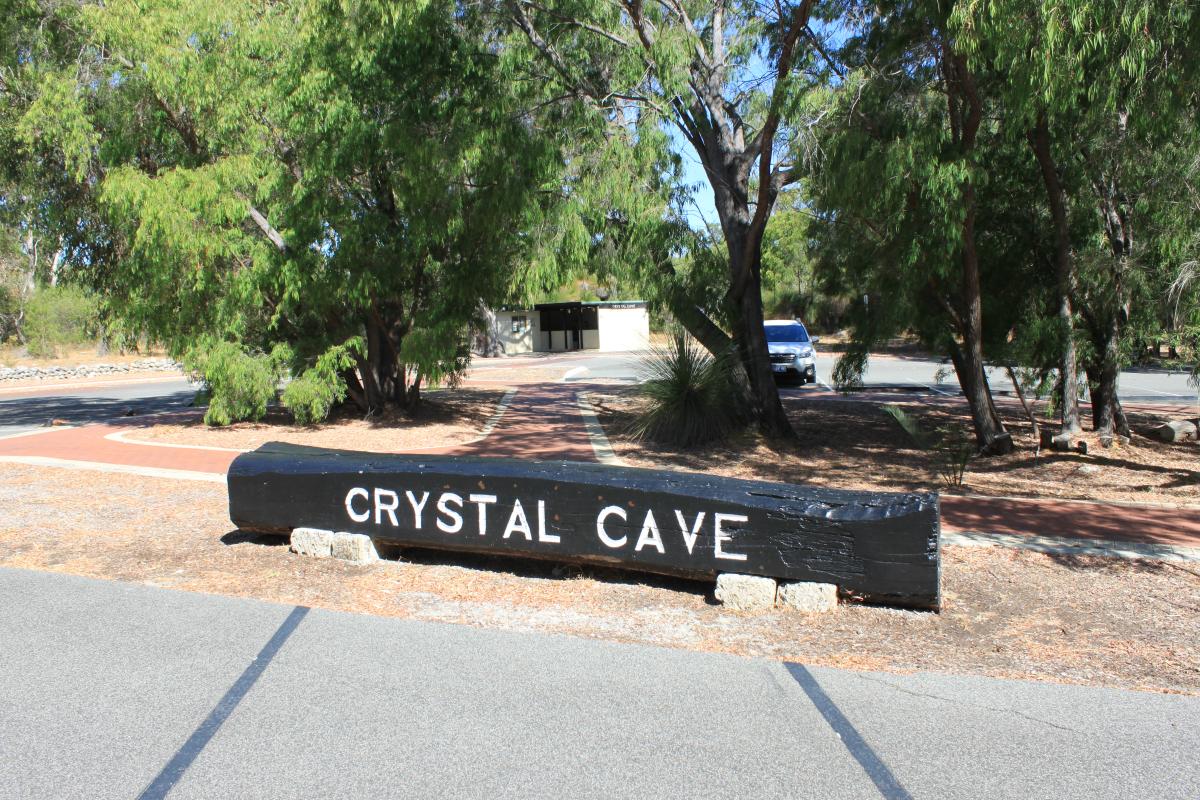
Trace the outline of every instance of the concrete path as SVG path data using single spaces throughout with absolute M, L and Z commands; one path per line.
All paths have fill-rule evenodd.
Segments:
M 0 570 L 0 798 L 556 798 L 980 798 L 1196 798 L 1200 785 L 1200 698 L 967 677 L 858 673 L 768 661 L 535 634 L 521 634 L 333 612 L 34 572 Z

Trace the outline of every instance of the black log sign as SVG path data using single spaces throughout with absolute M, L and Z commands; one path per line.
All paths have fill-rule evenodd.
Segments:
M 231 519 L 243 530 L 280 532 L 303 526 L 365 534 L 382 543 L 616 565 L 631 569 L 694 577 L 730 572 L 836 584 L 843 590 L 866 601 L 934 609 L 940 602 L 939 509 L 937 495 L 862 493 L 691 474 L 564 462 L 533 462 L 506 459 L 372 454 L 269 443 L 234 460 L 228 475 Z

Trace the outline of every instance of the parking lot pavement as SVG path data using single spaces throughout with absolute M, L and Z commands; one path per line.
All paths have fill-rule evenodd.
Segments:
M 1200 782 L 1200 698 L 941 675 L 886 675 L 814 668 L 755 659 L 346 614 L 17 570 L 0 572 L 0 797 L 488 797 L 823 797 L 1193 797 Z

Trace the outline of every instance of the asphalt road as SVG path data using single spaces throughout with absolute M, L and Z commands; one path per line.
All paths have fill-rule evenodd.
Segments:
M 186 408 L 195 397 L 196 387 L 183 377 L 169 379 L 158 378 L 145 381 L 127 379 L 100 384 L 70 383 L 58 386 L 48 383 L 39 387 L 6 388 L 0 383 L 0 436 L 18 434 L 42 428 L 55 418 L 78 424 L 100 421 L 126 415 L 151 413 Z
M 123 416 L 186 408 L 194 398 L 196 387 L 182 377 L 171 379 L 156 378 L 145 382 L 127 379 L 105 385 L 69 384 L 57 387 L 49 384 L 40 387 L 10 388 L 0 385 L 0 436 L 19 434 L 39 429 L 55 418 L 78 424 Z M 474 375 L 490 378 L 502 377 L 507 370 L 529 367 L 547 367 L 560 372 L 565 383 L 604 380 L 633 382 L 647 377 L 643 353 L 581 353 L 577 352 L 474 360 Z M 910 386 L 934 393 L 958 394 L 959 386 L 951 368 L 932 359 L 885 356 L 872 358 L 863 382 L 868 386 Z M 1200 404 L 1196 388 L 1189 385 L 1187 374 L 1129 370 L 1121 374 L 1120 395 L 1123 401 L 1150 404 Z M 818 380 L 827 387 L 838 355 L 819 351 L 817 361 Z M 995 391 L 1011 391 L 1011 386 L 1003 370 L 989 369 L 989 378 Z M 788 388 L 784 391 L 805 391 L 801 388 Z
M 872 357 L 863 378 L 864 386 L 901 386 L 927 390 L 934 394 L 959 394 L 960 388 L 951 365 L 935 359 L 889 355 Z M 1130 369 L 1122 372 L 1119 381 L 1119 395 L 1123 402 L 1147 404 L 1200 404 L 1198 389 L 1190 385 L 1188 373 Z M 639 354 L 584 354 L 574 353 L 540 357 L 538 363 L 545 366 L 553 365 L 569 371 L 568 381 L 584 382 L 597 379 L 634 381 L 644 378 L 647 372 Z M 821 352 L 818 346 L 817 371 L 819 383 L 829 387 L 839 353 Z M 995 391 L 1011 392 L 1013 388 L 1004 369 L 991 367 L 987 369 L 990 384 Z
M 951 364 L 925 358 L 887 355 L 872 357 L 863 380 L 866 385 L 893 385 L 925 388 L 935 393 L 959 394 L 960 387 Z M 1147 404 L 1198 404 L 1198 389 L 1189 384 L 1188 373 L 1156 370 L 1126 369 L 1120 374 L 1117 393 L 1123 402 Z M 994 391 L 1012 392 L 1013 387 L 1004 368 L 987 367 L 988 380 Z M 823 381 L 830 382 L 839 353 L 819 353 L 817 360 L 818 378 Z
M 753 798 L 1195 798 L 1200 790 L 1200 698 L 967 677 L 859 673 L 727 656 L 329 612 L 44 573 L 3 569 L 0 573 L 0 792 L 3 798 L 275 798 L 279 797 L 626 798 L 748 797 Z

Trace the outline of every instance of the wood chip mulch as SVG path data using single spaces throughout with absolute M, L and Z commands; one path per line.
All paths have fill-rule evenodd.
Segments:
M 551 564 L 410 551 L 407 563 L 385 562 L 369 566 L 296 556 L 277 540 L 250 539 L 232 529 L 223 486 L 3 463 L 0 473 L 0 566 L 36 569 L 364 613 L 740 654 L 865 670 L 950 672 L 1200 694 L 1200 573 L 1194 565 L 1057 556 L 989 548 L 945 548 L 943 578 L 945 609 L 937 614 L 848 605 L 829 615 L 808 615 L 780 610 L 760 615 L 734 613 L 712 603 L 710 584 Z
M 1009 403 L 999 408 L 1017 447 L 1010 455 L 971 460 L 962 487 L 947 487 L 938 476 L 936 454 L 918 448 L 878 402 L 788 396 L 784 404 L 798 436 L 797 442 L 779 446 L 747 432 L 717 445 L 687 451 L 646 441 L 636 442 L 624 434 L 641 404 L 636 388 L 590 393 L 616 454 L 630 466 L 676 469 L 845 489 L 896 491 L 931 491 L 998 496 L 1128 502 L 1200 508 L 1200 442 L 1165 444 L 1150 437 L 1156 419 L 1144 414 L 1129 414 L 1134 434 L 1130 442 L 1102 448 L 1087 419 L 1081 439 L 1088 444 L 1087 454 L 1039 451 L 1029 420 Z M 934 403 L 899 393 L 885 399 L 903 407 L 928 432 L 950 423 L 970 427 L 962 402 Z

